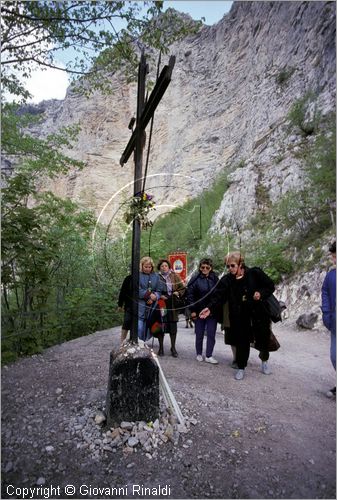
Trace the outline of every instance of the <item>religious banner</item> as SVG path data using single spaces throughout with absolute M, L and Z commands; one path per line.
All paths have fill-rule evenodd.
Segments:
M 183 283 L 186 279 L 187 275 L 187 253 L 185 252 L 176 252 L 168 255 L 168 259 L 171 265 L 172 270 L 179 275 Z

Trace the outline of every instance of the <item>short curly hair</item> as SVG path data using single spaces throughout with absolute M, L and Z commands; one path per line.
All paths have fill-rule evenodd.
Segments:
M 212 268 L 213 268 L 213 262 L 211 258 L 204 258 L 200 260 L 199 265 L 199 269 L 203 264 L 208 265 Z
M 163 263 L 167 263 L 170 270 L 171 268 L 171 262 L 170 264 L 169 260 L 165 259 L 160 259 L 157 265 L 157 270 L 160 270 L 160 268 L 162 264 Z

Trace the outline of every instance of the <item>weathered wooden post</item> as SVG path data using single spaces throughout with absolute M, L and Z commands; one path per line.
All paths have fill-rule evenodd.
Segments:
M 133 301 L 131 335 L 131 345 L 121 346 L 118 350 L 111 353 L 106 408 L 108 425 L 114 425 L 123 420 L 133 421 L 140 420 L 150 421 L 156 419 L 159 414 L 159 370 L 149 349 L 138 347 L 138 303 L 141 225 L 136 216 L 133 221 L 132 254 L 132 273 Z M 175 61 L 175 56 L 170 57 L 169 65 L 164 67 L 148 99 L 145 104 L 145 85 L 148 69 L 144 54 L 142 54 L 139 66 L 138 75 L 137 110 L 136 126 L 119 162 L 122 166 L 127 162 L 133 151 L 135 163 L 134 190 L 134 195 L 141 193 L 142 187 L 142 161 L 145 138 L 145 129 L 171 80 L 171 76 Z

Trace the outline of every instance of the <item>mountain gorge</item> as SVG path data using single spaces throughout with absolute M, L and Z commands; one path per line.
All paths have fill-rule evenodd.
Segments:
M 170 47 L 169 54 L 163 57 L 165 64 L 169 55 L 176 55 L 176 61 L 171 82 L 155 114 L 145 191 L 154 195 L 157 210 L 153 217 L 189 202 L 206 192 L 212 198 L 212 188 L 220 183 L 221 199 L 213 214 L 206 237 L 199 248 L 201 253 L 212 252 L 212 240 L 216 235 L 227 236 L 220 244 L 226 244 L 241 248 L 253 262 L 263 265 L 266 254 L 255 249 L 274 245 L 273 252 L 284 250 L 293 267 L 283 270 L 279 294 L 289 304 L 303 303 L 304 310 L 310 304 L 317 306 L 319 288 L 327 263 L 323 250 L 333 235 L 333 215 L 328 216 L 334 206 L 330 199 L 322 231 L 314 234 L 313 227 L 303 222 L 303 248 L 296 243 L 292 251 L 288 244 L 298 232 L 298 220 L 288 225 L 286 214 L 279 220 L 283 201 L 287 196 L 312 189 L 308 183 L 308 157 L 318 158 L 321 152 L 317 138 L 328 138 L 334 133 L 331 127 L 335 110 L 335 2 L 239 2 L 233 3 L 232 10 L 213 26 L 203 25 L 197 34 L 188 36 Z M 99 221 L 112 227 L 120 225 L 123 203 L 132 197 L 134 169 L 132 157 L 123 168 L 118 162 L 130 136 L 129 123 L 136 110 L 136 84 L 126 82 L 121 73 L 112 74 L 113 91 L 110 96 L 95 92 L 88 99 L 69 88 L 64 101 L 44 101 L 37 106 L 43 119 L 30 130 L 39 137 L 58 131 L 63 126 L 79 124 L 80 130 L 75 146 L 68 154 L 87 163 L 83 170 L 75 170 L 47 185 L 55 194 L 75 200 L 82 206 L 93 210 Z M 296 268 L 299 252 L 307 265 L 299 275 Z M 299 204 L 297 213 L 305 215 Z M 317 214 L 311 216 L 318 225 Z M 211 199 L 204 196 L 204 205 Z M 319 158 L 313 168 L 319 168 Z M 291 282 L 285 277 L 291 273 Z M 316 203 L 321 203 L 317 194 Z

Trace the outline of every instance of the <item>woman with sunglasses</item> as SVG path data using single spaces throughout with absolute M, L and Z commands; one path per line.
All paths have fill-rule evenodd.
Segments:
M 196 337 L 195 341 L 196 353 L 196 357 L 197 361 L 203 361 L 203 342 L 205 331 L 207 335 L 206 351 L 205 362 L 218 365 L 218 361 L 213 357 L 213 352 L 215 344 L 215 338 L 218 319 L 215 315 L 216 311 L 205 318 L 199 317 L 199 313 L 204 309 L 209 302 L 219 280 L 217 275 L 213 271 L 212 259 L 205 258 L 200 261 L 198 273 L 191 278 L 187 287 L 187 304 L 191 313 L 191 318 L 195 323 L 195 333 Z
M 245 266 L 243 257 L 240 252 L 230 252 L 225 258 L 225 263 L 229 272 L 221 278 L 215 294 L 209 301 L 207 307 L 199 313 L 199 318 L 208 318 L 214 308 L 221 304 L 228 302 L 231 337 L 236 346 L 236 362 L 238 367 L 235 377 L 236 381 L 243 379 L 249 356 L 251 343 L 255 342 L 255 346 L 260 352 L 259 356 L 262 362 L 262 371 L 265 375 L 271 373 L 267 362 L 269 358 L 268 346 L 271 330 L 271 322 L 263 300 L 272 294 L 275 288 L 272 280 L 258 267 L 249 268 Z

